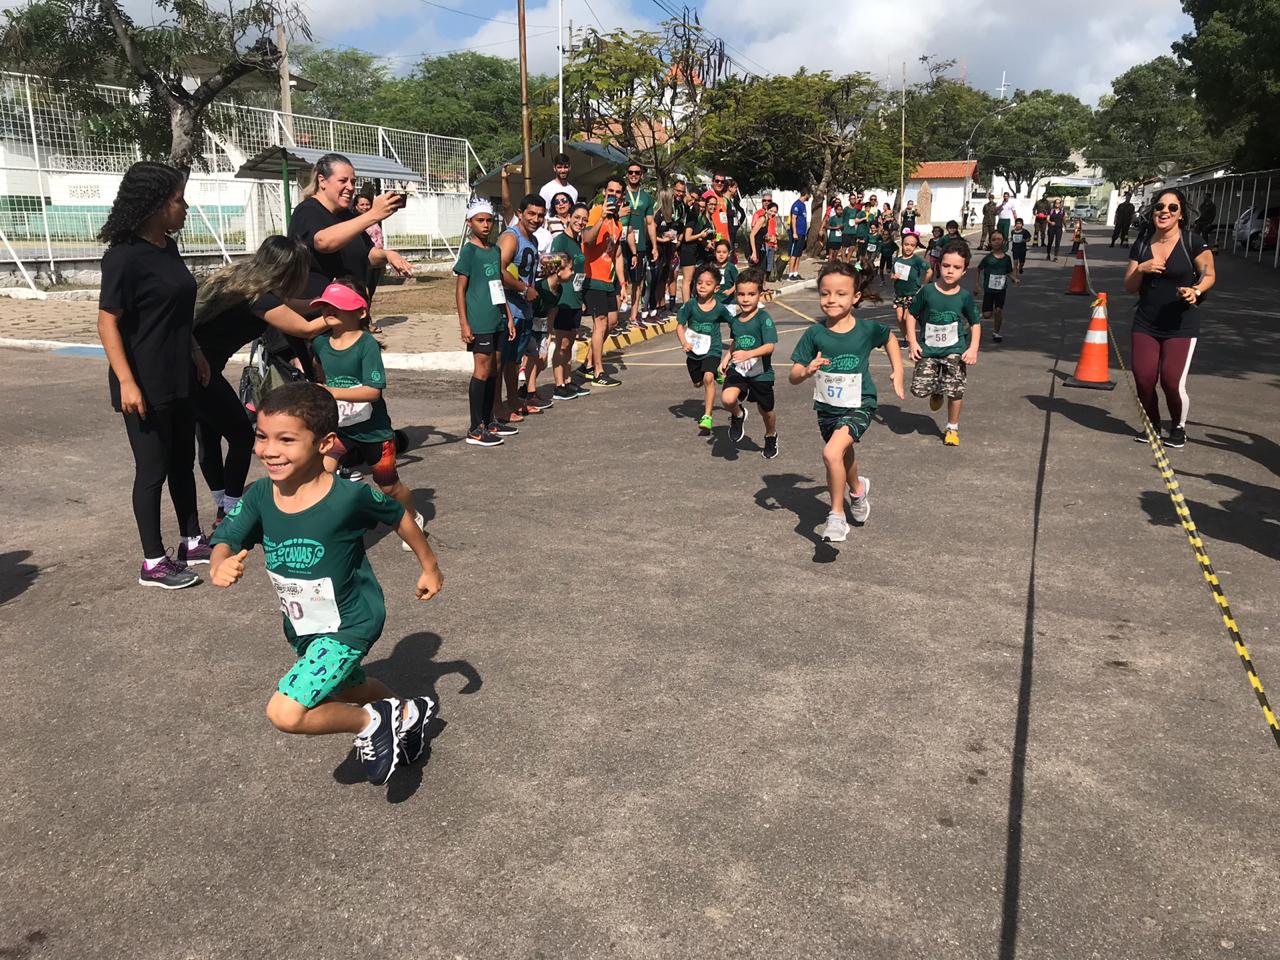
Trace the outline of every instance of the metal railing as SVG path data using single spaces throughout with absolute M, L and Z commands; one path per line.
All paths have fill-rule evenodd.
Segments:
M 1194 214 L 1193 225 L 1205 238 L 1219 255 L 1234 255 L 1260 263 L 1269 262 L 1273 268 L 1280 267 L 1280 169 L 1234 174 L 1210 175 L 1167 183 L 1183 191 Z

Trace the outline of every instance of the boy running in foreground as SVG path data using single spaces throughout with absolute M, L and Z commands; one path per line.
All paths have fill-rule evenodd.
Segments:
M 721 364 L 721 369 L 727 376 L 721 395 L 722 403 L 730 414 L 730 438 L 735 444 L 743 439 L 748 411 L 745 403 L 754 402 L 758 407 L 766 432 L 762 454 L 765 459 L 776 458 L 778 451 L 774 389 L 775 374 L 770 360 L 777 343 L 777 331 L 770 315 L 758 307 L 764 287 L 764 273 L 758 268 L 750 268 L 737 278 L 738 313 L 729 323 L 731 346 Z
M 419 600 L 429 600 L 444 584 L 437 561 L 422 531 L 399 503 L 367 485 L 344 482 L 324 471 L 323 460 L 337 442 L 337 405 L 323 386 L 297 382 L 274 389 L 258 409 L 255 452 L 269 476 L 252 484 L 215 532 L 210 568 L 214 585 L 229 588 L 243 577 L 247 553 L 257 543 L 263 546 L 267 571 L 279 597 L 285 635 L 297 654 L 297 662 L 280 681 L 266 708 L 269 721 L 282 732 L 308 735 L 350 733 L 372 783 L 383 785 L 401 763 L 412 764 L 423 753 L 424 729 L 436 712 L 436 703 L 426 695 L 400 700 L 380 681 L 367 677 L 360 663 L 382 632 L 386 614 L 384 596 L 365 554 L 362 536 L 380 523 L 392 524 L 422 565 L 415 591 Z
M 849 528 L 845 513 L 846 506 L 856 523 L 865 523 L 870 511 L 868 477 L 859 477 L 855 451 L 877 408 L 877 391 L 870 375 L 869 360 L 872 350 L 882 347 L 887 351 L 892 368 L 891 379 L 896 395 L 903 400 L 903 367 L 900 349 L 888 326 L 870 319 L 857 319 L 853 313 L 873 275 L 870 271 L 858 271 L 850 264 L 825 264 L 818 277 L 820 304 L 825 320 L 807 327 L 791 356 L 793 363 L 789 378 L 792 385 L 813 379 L 814 407 L 824 444 L 823 455 L 832 507 L 821 536 L 825 542 L 846 541 Z

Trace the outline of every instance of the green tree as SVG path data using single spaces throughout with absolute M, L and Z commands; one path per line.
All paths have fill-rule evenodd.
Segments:
M 1195 30 L 1174 44 L 1174 53 L 1187 61 L 1191 81 L 1205 121 L 1211 133 L 1227 140 L 1233 149 L 1235 163 L 1242 168 L 1269 168 L 1280 164 L 1280 126 L 1275 121 L 1280 112 L 1280 0 L 1183 0 L 1182 8 L 1191 18 Z
M 1209 138 L 1199 104 L 1191 93 L 1186 67 L 1170 56 L 1163 56 L 1133 67 L 1112 81 L 1112 93 L 1101 98 L 1084 151 L 1086 159 L 1100 168 L 1106 178 L 1120 187 L 1130 187 L 1148 178 L 1204 163 L 1224 154 L 1222 146 Z
M 285 0 L 251 0 L 213 5 L 200 0 L 157 0 L 160 21 L 148 26 L 135 24 L 116 0 L 33 0 L 27 6 L 7 12 L 2 45 L 5 63 L 68 82 L 68 95 L 83 115 L 86 134 L 135 139 L 146 157 L 163 157 L 184 170 L 197 161 L 209 106 L 241 78 L 255 71 L 275 72 L 280 58 L 273 40 L 277 23 L 286 23 L 291 32 L 309 37 L 305 19 Z M 98 95 L 93 83 L 121 77 L 138 95 L 139 105 L 115 103 Z M 184 80 L 196 71 L 204 78 L 190 90 Z M 210 69 L 197 69 L 198 64 L 212 64 Z
M 1031 190 L 1046 177 L 1071 173 L 1076 169 L 1070 154 L 1086 145 L 1092 121 L 1091 110 L 1072 95 L 1042 89 L 1029 92 L 1016 91 L 1011 105 L 984 125 L 978 157 L 980 168 L 1005 178 L 1020 194 Z
M 356 122 L 367 122 L 376 111 L 379 100 L 386 92 L 390 71 L 386 61 L 363 51 L 348 49 L 340 50 L 307 46 L 291 51 L 292 67 L 296 74 L 317 85 L 314 90 L 293 93 L 292 106 L 296 113 Z
M 972 147 L 977 153 L 987 133 L 987 124 L 981 122 L 1001 107 L 1001 102 L 991 95 L 945 75 L 945 71 L 953 65 L 953 61 L 939 61 L 932 58 L 921 57 L 929 72 L 929 79 L 908 89 L 906 100 L 908 149 L 916 161 L 942 161 L 967 159 L 967 150 Z

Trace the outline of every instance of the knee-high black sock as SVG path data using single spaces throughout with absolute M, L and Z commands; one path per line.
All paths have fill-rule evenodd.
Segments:
M 471 426 L 473 430 L 486 426 L 485 411 L 486 386 L 488 381 L 472 377 L 469 382 L 468 393 Z
M 484 382 L 483 406 L 484 420 L 486 425 L 494 421 L 494 409 L 498 385 L 498 374 L 494 373 L 489 379 Z

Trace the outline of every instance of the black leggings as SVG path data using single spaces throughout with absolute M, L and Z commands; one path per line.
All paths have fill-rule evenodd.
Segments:
M 133 508 L 145 558 L 155 559 L 165 555 L 160 520 L 160 490 L 167 480 L 181 534 L 185 537 L 194 537 L 200 534 L 194 476 L 194 452 L 195 418 L 191 400 L 180 400 L 160 407 L 147 407 L 145 419 L 131 413 L 122 414 L 135 463 L 135 476 L 132 494 Z
M 672 256 L 672 250 L 670 244 L 658 244 L 659 256 L 657 261 L 650 264 L 649 283 L 647 301 L 648 309 L 655 310 L 665 304 L 667 296 L 667 284 L 670 277 Z
M 1050 226 L 1048 230 L 1046 246 L 1046 261 L 1052 256 L 1057 256 L 1059 252 L 1063 233 L 1062 228 Z
M 198 432 L 200 469 L 210 490 L 222 490 L 229 496 L 238 498 L 242 495 L 252 456 L 255 436 L 254 430 L 236 393 L 219 370 L 212 373 L 208 387 L 197 386 L 193 399 Z M 222 440 L 227 441 L 227 453 L 224 461 L 222 449 Z

